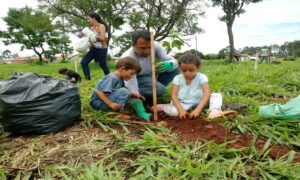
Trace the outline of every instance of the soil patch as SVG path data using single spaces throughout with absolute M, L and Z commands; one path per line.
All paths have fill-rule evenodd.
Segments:
M 188 142 L 200 140 L 198 141 L 213 141 L 218 144 L 221 144 L 226 142 L 233 141 L 228 144 L 228 147 L 233 148 L 237 148 L 248 147 L 252 141 L 252 136 L 248 134 L 241 135 L 232 133 L 227 129 L 218 124 L 218 123 L 206 121 L 205 119 L 201 118 L 194 119 L 192 120 L 188 119 L 182 120 L 176 117 L 169 117 L 163 120 L 167 123 L 164 123 L 167 128 L 171 129 L 171 132 L 178 134 L 179 138 L 183 143 Z M 288 147 L 284 146 L 271 144 L 270 146 L 271 149 L 268 155 L 274 159 L 281 157 L 287 154 L 290 150 Z M 266 141 L 262 139 L 258 139 L 256 143 L 256 148 L 258 151 L 262 150 L 266 142 Z M 297 152 L 293 162 L 300 162 L 300 154 L 299 152 Z

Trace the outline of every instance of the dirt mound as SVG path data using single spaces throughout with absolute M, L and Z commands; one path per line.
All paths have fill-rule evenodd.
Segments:
M 178 134 L 181 141 L 184 142 L 189 142 L 198 140 L 201 141 L 213 141 L 218 144 L 221 144 L 225 142 L 233 141 L 228 144 L 228 147 L 236 148 L 240 148 L 249 146 L 252 140 L 252 136 L 248 134 L 240 135 L 232 133 L 227 129 L 221 126 L 217 123 L 209 122 L 204 119 L 200 118 L 191 120 L 189 119 L 182 120 L 176 117 L 169 117 L 163 120 L 167 123 L 164 123 L 167 128 L 170 128 L 172 133 Z M 274 159 L 281 157 L 287 154 L 291 150 L 287 147 L 278 145 L 270 144 L 271 149 L 269 153 L 270 157 Z M 259 138 L 256 143 L 256 148 L 258 151 L 263 149 L 264 145 L 265 145 L 266 141 Z M 294 162 L 300 162 L 300 153 L 297 153 L 294 159 Z

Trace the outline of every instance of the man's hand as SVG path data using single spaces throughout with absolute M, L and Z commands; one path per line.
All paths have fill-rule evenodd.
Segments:
M 112 102 L 108 104 L 109 107 L 115 111 L 119 111 L 121 108 L 121 106 L 119 104 Z
M 160 62 L 156 64 L 156 68 L 158 72 L 164 72 L 173 70 L 173 66 L 172 62 L 166 61 L 162 61 L 164 62 Z
M 136 92 L 135 92 L 131 94 L 132 96 L 138 99 L 142 99 L 140 100 L 145 101 L 145 97 Z

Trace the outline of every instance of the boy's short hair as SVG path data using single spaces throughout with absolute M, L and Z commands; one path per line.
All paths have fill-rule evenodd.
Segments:
M 201 58 L 199 56 L 191 54 L 185 54 L 181 56 L 179 60 L 179 65 L 182 64 L 194 64 L 195 66 L 200 67 L 201 63 Z
M 61 67 L 58 71 L 59 74 L 62 74 L 68 71 L 68 68 L 64 67 L 62 69 Z
M 131 70 L 129 69 L 135 70 L 137 74 L 141 71 L 141 69 L 140 65 L 138 61 L 130 57 L 123 57 L 125 58 L 120 58 L 117 63 L 116 65 L 116 69 L 119 69 L 123 67 L 127 70 Z
M 135 44 L 136 44 L 137 40 L 142 37 L 144 40 L 149 41 L 151 40 L 150 33 L 150 31 L 146 30 L 136 30 L 138 31 L 134 31 L 132 34 L 132 43 Z

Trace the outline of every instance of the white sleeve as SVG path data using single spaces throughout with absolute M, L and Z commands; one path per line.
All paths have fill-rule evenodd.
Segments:
M 130 79 L 126 81 L 124 81 L 126 89 L 127 87 L 130 93 L 135 93 L 133 92 L 138 93 L 139 93 L 138 84 L 137 80 L 136 75 L 134 76 Z
M 180 82 L 179 81 L 179 77 L 180 76 L 176 75 L 173 80 L 173 84 L 177 86 L 179 86 Z
M 208 83 L 208 78 L 205 74 L 201 74 L 200 79 L 200 84 L 202 85 L 206 83 Z
M 156 55 L 160 60 L 165 61 L 170 61 L 173 65 L 173 69 L 177 68 L 178 67 L 178 63 L 176 59 L 166 53 L 165 49 L 157 42 L 154 42 L 155 51 Z

